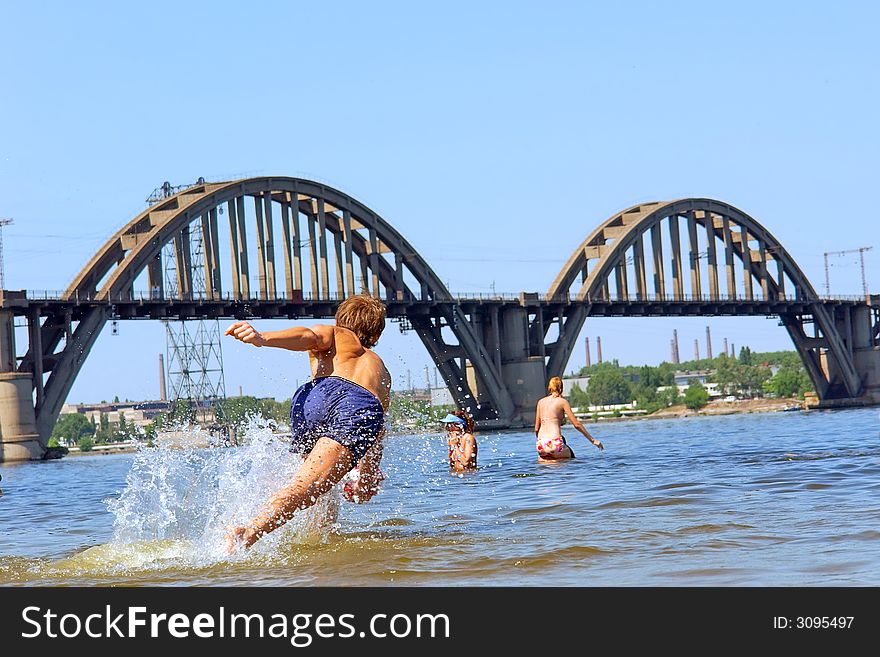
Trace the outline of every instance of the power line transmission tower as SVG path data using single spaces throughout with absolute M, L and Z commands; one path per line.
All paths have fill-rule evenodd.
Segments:
M 844 256 L 853 253 L 859 253 L 861 274 L 863 293 L 866 297 L 868 294 L 868 289 L 866 279 L 864 260 L 864 252 L 871 250 L 872 246 L 834 252 L 824 252 L 825 276 L 825 281 L 826 295 L 830 295 L 830 268 L 828 256 Z
M 3 231 L 3 227 L 12 224 L 13 220 L 9 218 L 4 219 L 0 217 L 0 290 L 5 289 L 5 269 L 4 260 Z
M 167 375 L 171 401 L 188 400 L 196 409 L 198 419 L 205 421 L 208 408 L 215 400 L 225 398 L 225 385 L 219 320 L 209 320 L 200 318 L 192 320 L 163 320 L 166 328 Z M 165 293 L 167 298 L 179 298 L 181 293 L 181 279 L 186 280 L 179 268 L 188 266 L 192 299 L 205 299 L 207 295 L 204 267 L 204 238 L 200 222 L 196 221 L 180 239 L 171 240 L 162 250 Z M 146 202 L 154 204 L 189 186 L 187 185 L 174 186 L 166 182 L 149 196 Z M 177 253 L 178 247 L 188 249 L 189 253 Z M 196 184 L 201 184 L 205 181 L 200 178 Z

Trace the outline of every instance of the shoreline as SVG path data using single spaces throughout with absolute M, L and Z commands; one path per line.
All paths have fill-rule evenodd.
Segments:
M 801 411 L 812 409 L 796 398 L 774 399 L 757 399 L 738 400 L 731 402 L 711 401 L 705 406 L 697 410 L 689 409 L 682 403 L 650 414 L 615 417 L 607 416 L 594 419 L 589 415 L 582 415 L 576 414 L 581 421 L 596 424 L 616 421 L 633 420 L 670 419 L 704 416 L 714 416 L 761 413 Z
M 605 416 L 594 419 L 589 415 L 576 414 L 579 420 L 587 424 L 597 424 L 613 422 L 674 419 L 703 416 L 709 417 L 727 415 L 799 411 L 811 410 L 803 402 L 795 398 L 787 399 L 762 399 L 740 400 L 733 402 L 724 402 L 718 401 L 710 402 L 703 408 L 696 410 L 689 409 L 682 404 L 659 410 L 649 415 L 632 415 L 617 417 Z M 68 451 L 63 458 L 76 457 L 101 456 L 111 454 L 130 454 L 138 451 L 140 447 L 132 445 L 96 447 L 86 453 L 76 449 Z M 389 430 L 388 436 L 402 436 L 421 432 L 418 428 L 412 427 L 405 430 Z

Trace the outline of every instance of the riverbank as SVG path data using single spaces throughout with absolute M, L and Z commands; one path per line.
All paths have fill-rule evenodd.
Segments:
M 681 404 L 657 411 L 652 414 L 620 416 L 622 417 L 604 416 L 595 419 L 590 415 L 577 415 L 583 422 L 591 424 L 650 419 L 664 419 L 701 416 L 714 416 L 806 410 L 804 403 L 798 399 L 789 398 L 785 399 L 748 399 L 725 402 L 718 400 L 711 401 L 703 408 L 696 410 L 690 409 Z M 84 452 L 75 447 L 69 449 L 65 457 L 86 456 L 97 456 L 111 454 L 125 454 L 137 452 L 140 447 L 130 443 L 114 445 L 95 445 L 91 450 Z M 389 431 L 388 436 L 401 436 L 426 432 L 429 428 L 406 427 Z M 184 444 L 180 441 L 171 441 L 172 447 L 210 447 L 201 441 Z M 289 438 L 289 434 L 279 434 L 280 436 Z M 183 431 L 178 435 L 184 435 Z
M 802 410 L 808 409 L 803 402 L 794 398 L 772 399 L 765 399 L 761 398 L 730 401 L 712 400 L 704 407 L 698 410 L 690 409 L 681 403 L 649 414 L 624 417 L 601 417 L 594 420 L 589 416 L 579 418 L 594 423 L 613 421 L 653 419 L 663 419 L 702 416 L 716 416 L 738 414 L 779 412 Z
M 83 451 L 76 447 L 68 448 L 68 453 L 63 457 L 86 456 L 97 456 L 111 454 L 125 454 L 137 452 L 139 447 L 135 445 L 127 444 L 121 445 L 95 445 L 90 451 Z

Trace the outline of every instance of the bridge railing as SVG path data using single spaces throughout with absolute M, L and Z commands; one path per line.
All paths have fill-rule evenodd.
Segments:
M 769 302 L 806 302 L 819 301 L 864 302 L 870 298 L 863 295 L 797 295 L 789 294 L 781 296 L 775 295 L 764 297 L 758 294 L 749 299 L 741 295 L 696 295 L 686 294 L 676 297 L 670 294 L 663 295 L 655 294 L 633 295 L 588 295 L 583 299 L 578 299 L 576 294 L 549 295 L 538 293 L 454 293 L 453 297 L 460 301 L 510 301 L 552 303 L 571 303 L 575 302 L 600 303 L 644 303 L 648 302 L 685 303 Z M 876 299 L 879 295 L 871 295 Z
M 813 296 L 799 295 L 769 296 L 754 295 L 751 299 L 730 295 L 682 295 L 676 298 L 671 295 L 648 294 L 644 295 L 613 295 L 589 296 L 580 301 L 574 294 L 550 296 L 538 293 L 478 293 L 466 292 L 452 294 L 453 300 L 460 302 L 508 302 L 512 301 L 550 303 L 726 303 L 800 302 L 805 303 L 816 301 L 880 303 L 880 295 L 819 295 Z M 112 303 L 153 302 L 159 303 L 176 302 L 273 302 L 341 302 L 345 297 L 335 293 L 313 297 L 310 292 L 295 291 L 292 296 L 281 290 L 269 298 L 253 294 L 247 297 L 235 296 L 230 292 L 216 293 L 212 295 L 196 294 L 191 296 L 162 294 L 158 291 L 144 290 L 114 294 L 107 298 L 99 299 L 97 293 L 76 292 L 69 300 L 62 290 L 30 290 L 25 290 L 26 300 L 86 303 L 101 301 Z M 417 297 L 397 299 L 404 302 L 419 302 Z
M 156 303 L 179 302 L 209 303 L 218 302 L 249 302 L 274 301 L 298 303 L 303 302 L 338 302 L 348 297 L 336 293 L 314 297 L 309 293 L 296 291 L 290 296 L 283 290 L 270 297 L 265 297 L 252 293 L 248 296 L 236 295 L 230 292 L 209 294 L 199 293 L 191 295 L 165 294 L 155 291 L 138 291 L 117 293 L 104 297 L 95 292 L 85 293 L 78 291 L 68 298 L 62 290 L 26 290 L 27 300 L 85 303 L 104 302 L 113 303 L 152 302 Z M 418 300 L 404 297 L 401 301 L 409 301 Z
M 754 293 L 750 299 L 742 295 L 699 295 L 685 294 L 677 296 L 670 294 L 657 294 L 653 293 L 641 295 L 588 295 L 582 300 L 577 299 L 576 295 L 540 295 L 541 300 L 547 302 L 559 302 L 584 301 L 590 303 L 642 303 L 649 302 L 678 303 L 702 303 L 781 302 L 808 302 L 821 301 L 864 302 L 867 298 L 863 295 L 805 295 L 801 294 L 771 295 L 765 296 Z

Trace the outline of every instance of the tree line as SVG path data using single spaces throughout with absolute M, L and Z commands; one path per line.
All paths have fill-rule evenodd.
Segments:
M 754 352 L 748 347 L 742 347 L 737 359 L 724 354 L 711 359 L 692 360 L 676 364 L 664 362 L 657 366 L 620 366 L 617 361 L 596 364 L 582 368 L 577 375 L 590 378 L 586 391 L 574 385 L 568 395 L 573 406 L 591 406 L 621 404 L 637 401 L 638 407 L 652 412 L 681 402 L 692 408 L 699 408 L 708 402 L 708 392 L 698 383 L 691 385 L 682 397 L 674 383 L 675 371 L 713 371 L 708 382 L 717 383 L 722 394 L 746 398 L 770 396 L 783 398 L 796 396 L 803 398 L 804 394 L 813 390 L 813 386 L 796 351 Z

